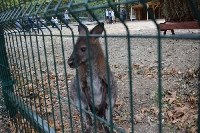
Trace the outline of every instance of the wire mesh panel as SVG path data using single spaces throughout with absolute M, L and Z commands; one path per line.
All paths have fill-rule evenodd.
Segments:
M 135 10 L 136 15 L 149 15 L 151 20 L 131 21 L 125 18 L 130 18 L 131 7 L 138 4 L 138 0 L 102 0 L 98 1 L 92 0 L 33 0 L 31 1 L 19 0 L 12 1 L 2 0 L 1 4 L 0 21 L 0 79 L 2 87 L 1 93 L 3 96 L 6 108 L 10 117 L 10 128 L 15 127 L 15 132 L 46 132 L 51 133 L 56 132 L 60 133 L 77 132 L 118 132 L 122 133 L 137 132 L 197 132 L 198 107 L 198 100 L 199 54 L 199 41 L 200 39 L 199 30 L 177 30 L 175 35 L 166 34 L 165 36 L 160 34 L 159 24 L 166 21 L 163 19 L 155 19 L 156 8 L 147 7 L 146 1 L 140 0 L 142 6 Z M 191 0 L 189 3 L 192 10 L 193 18 L 199 22 L 199 7 Z M 114 16 L 108 17 L 107 13 Z
M 3 96 L 1 93 L 0 106 L 0 111 L 1 119 L 0 117 L 1 121 L 0 123 L 1 127 L 6 127 L 4 128 L 2 128 L 0 131 L 3 132 L 9 132 L 10 131 L 7 127 L 6 129 L 7 126 L 9 121 L 9 117 L 7 113 L 8 113 L 6 110 L 5 104 L 4 101 Z M 0 88 L 1 89 L 2 89 L 1 85 Z M 2 93 L 2 90 L 1 91 Z

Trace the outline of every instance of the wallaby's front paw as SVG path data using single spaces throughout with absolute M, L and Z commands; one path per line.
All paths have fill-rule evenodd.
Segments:
M 103 127 L 104 128 L 104 132 L 106 133 L 110 133 L 109 126 L 108 128 L 105 124 Z
M 98 114 L 96 115 L 100 117 L 103 118 L 104 114 L 103 114 L 100 112 L 95 113 Z
M 92 133 L 91 129 L 87 129 L 86 128 L 85 133 Z
M 103 109 L 99 109 L 96 113 L 99 117 L 103 118 L 104 114 L 105 114 L 105 110 Z

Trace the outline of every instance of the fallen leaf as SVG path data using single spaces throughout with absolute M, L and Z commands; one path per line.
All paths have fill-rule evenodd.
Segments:
M 51 108 L 47 108 L 47 113 L 50 114 L 52 113 L 52 109 Z
M 123 101 L 116 101 L 115 104 L 115 106 L 119 106 L 123 105 Z
M 150 108 L 150 109 L 156 118 L 157 117 L 158 117 L 159 110 L 157 109 L 159 108 L 154 107 Z
M 50 51 L 48 52 L 45 53 L 47 54 L 51 54 L 53 52 Z
M 182 116 L 188 112 L 188 108 L 185 106 L 183 107 L 175 107 L 174 110 L 175 111 L 174 116 L 173 114 L 174 119 Z
M 176 72 L 179 74 L 182 74 L 182 72 L 180 71 Z
M 133 65 L 134 70 L 135 69 L 139 69 L 140 65 L 135 63 Z
M 79 115 L 75 115 L 71 117 L 76 121 L 77 121 L 81 118 L 80 117 Z
M 194 72 L 192 68 L 188 68 L 188 74 L 191 76 L 193 76 Z
M 152 74 L 148 74 L 147 77 L 150 79 L 154 77 Z
M 170 119 L 171 121 L 173 116 L 173 115 L 171 111 L 167 111 L 167 114 Z
M 142 108 L 141 111 L 142 114 L 146 112 L 148 109 L 149 108 Z
M 54 127 L 54 121 L 53 120 L 49 120 L 48 122 L 49 126 Z
M 136 114 L 134 117 L 136 123 L 138 123 L 142 122 L 142 121 L 144 117 L 144 115 L 142 114 Z
M 196 103 L 197 99 L 196 97 L 192 96 L 188 96 L 187 99 L 188 102 L 192 104 Z
M 167 108 L 163 107 L 162 110 L 162 112 L 167 112 Z
M 172 104 L 176 99 L 177 98 L 168 98 L 169 104 Z
M 171 56 L 172 55 L 168 53 L 167 56 Z

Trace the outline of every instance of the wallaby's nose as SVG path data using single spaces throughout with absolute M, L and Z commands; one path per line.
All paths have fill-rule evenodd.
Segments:
M 69 68 L 74 68 L 74 65 L 73 60 L 68 60 L 68 65 L 71 67 Z

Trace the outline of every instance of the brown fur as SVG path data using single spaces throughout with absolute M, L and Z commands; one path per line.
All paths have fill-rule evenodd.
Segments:
M 72 68 L 78 67 L 78 80 L 77 82 L 76 77 L 73 79 L 70 87 L 71 97 L 77 106 L 79 106 L 79 99 L 81 100 L 82 106 L 85 109 L 91 108 L 90 109 L 94 114 L 94 107 L 96 112 L 98 116 L 103 118 L 109 121 L 109 115 L 110 107 L 109 98 L 111 98 L 111 107 L 113 107 L 116 98 L 117 90 L 117 85 L 113 75 L 109 68 L 108 67 L 109 72 L 110 84 L 110 88 L 111 96 L 108 96 L 108 87 L 109 85 L 107 80 L 106 61 L 103 51 L 99 42 L 99 38 L 97 37 L 89 37 L 89 42 L 90 50 L 87 46 L 87 41 L 86 37 L 82 37 L 80 36 L 77 40 L 75 47 L 73 52 L 68 60 L 68 65 Z M 86 128 L 85 132 L 86 132 L 90 133 L 92 128 L 92 120 L 89 114 L 85 113 L 83 113 L 83 118 L 86 124 Z M 102 34 L 103 30 L 103 24 L 101 23 L 93 28 L 89 33 L 92 34 Z M 80 34 L 86 34 L 87 29 L 82 28 L 84 27 L 79 26 Z M 105 132 L 109 132 L 109 131 L 108 127 L 103 124 L 102 125 L 103 131 Z M 92 77 L 93 87 L 91 85 L 90 71 L 90 67 L 91 67 L 92 71 Z M 80 89 L 80 97 L 78 97 L 78 88 L 77 84 L 79 81 Z M 93 92 L 94 96 L 94 101 L 92 100 L 92 87 L 93 88 Z M 88 56 L 88 49 L 90 52 L 90 59 Z M 89 67 L 89 59 L 91 63 L 91 66 L 90 65 Z M 76 58 L 75 60 L 74 54 L 75 52 Z M 77 66 L 76 64 L 75 62 L 77 62 Z

